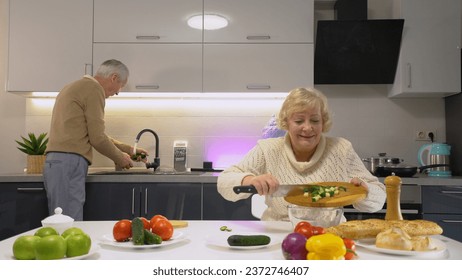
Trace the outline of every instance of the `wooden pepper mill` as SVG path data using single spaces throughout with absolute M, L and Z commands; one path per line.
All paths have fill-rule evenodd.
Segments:
M 386 187 L 387 200 L 387 206 L 385 220 L 403 220 L 402 213 L 401 215 L 400 200 L 401 185 L 402 183 L 401 178 L 392 173 L 392 175 L 385 178 L 384 182 Z

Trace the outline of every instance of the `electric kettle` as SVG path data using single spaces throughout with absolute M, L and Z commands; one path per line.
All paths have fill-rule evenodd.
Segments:
M 436 177 L 450 177 L 451 175 L 450 166 L 449 162 L 451 146 L 446 144 L 435 143 L 423 145 L 418 152 L 418 161 L 421 166 L 420 169 L 421 173 L 424 170 L 428 169 L 428 175 Z

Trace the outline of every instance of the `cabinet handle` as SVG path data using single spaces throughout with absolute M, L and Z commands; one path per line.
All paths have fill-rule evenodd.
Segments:
M 18 190 L 16 191 L 21 192 L 40 192 L 46 190 L 43 188 L 39 188 L 41 187 L 35 188 L 22 188 L 20 187 L 16 189 Z
M 412 88 L 411 72 L 412 68 L 411 70 L 411 64 L 409 63 L 407 63 L 407 68 L 408 82 L 407 86 L 408 88 Z
M 462 194 L 462 191 L 442 191 L 439 193 L 446 194 Z
M 137 38 L 135 39 L 142 40 L 159 40 L 160 38 L 160 36 L 152 35 L 139 35 L 135 37 Z
M 145 209 L 144 214 L 146 217 L 148 210 L 148 190 L 146 187 L 145 192 Z
M 156 89 L 156 90 L 160 88 L 159 85 L 136 85 L 135 88 L 138 89 L 144 89 L 142 90 L 151 89 Z
M 271 89 L 271 86 L 269 85 L 248 85 L 245 87 L 249 90 L 266 90 Z
M 447 223 L 462 223 L 462 220 L 447 220 L 443 219 L 442 222 Z
M 132 216 L 136 215 L 135 214 L 135 188 L 132 188 Z
M 84 71 L 85 75 L 92 75 L 92 64 L 86 63 L 85 62 Z
M 245 38 L 248 40 L 270 40 L 271 38 L 271 36 L 269 35 L 250 35 Z

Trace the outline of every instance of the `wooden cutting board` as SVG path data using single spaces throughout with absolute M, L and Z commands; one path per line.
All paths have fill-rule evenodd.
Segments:
M 367 189 L 362 186 L 357 186 L 353 184 L 346 182 L 322 182 L 318 183 L 314 183 L 311 185 L 330 186 L 335 186 L 342 187 L 346 188 L 346 191 L 339 190 L 339 194 L 332 197 L 325 197 L 313 203 L 311 196 L 304 196 L 304 189 L 296 188 L 290 191 L 284 198 L 289 203 L 302 206 L 315 207 L 339 207 L 353 204 L 365 198 L 367 194 Z

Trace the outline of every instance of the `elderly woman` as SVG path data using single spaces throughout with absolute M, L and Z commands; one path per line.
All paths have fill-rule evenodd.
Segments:
M 233 186 L 244 185 L 253 185 L 257 190 L 259 195 L 266 195 L 265 203 L 269 206 L 262 215 L 262 220 L 288 220 L 288 204 L 283 198 L 268 196 L 277 190 L 280 184 L 305 184 L 319 182 L 350 182 L 356 185 L 362 185 L 368 189 L 367 198 L 353 205 L 357 209 L 364 212 L 374 212 L 382 209 L 386 196 L 385 187 L 366 168 L 348 140 L 342 138 L 328 137 L 323 134 L 329 131 L 332 125 L 326 97 L 318 90 L 311 88 L 298 88 L 291 91 L 284 102 L 278 116 L 278 126 L 288 133 L 283 137 L 260 140 L 257 144 L 239 163 L 228 168 L 222 172 L 218 178 L 218 191 L 226 200 L 235 201 L 248 198 L 250 194 L 243 193 L 237 194 L 233 191 Z

